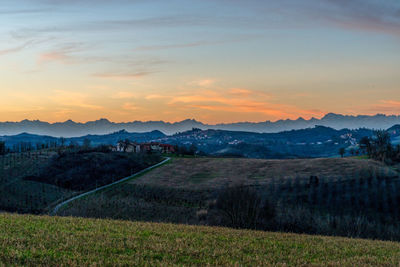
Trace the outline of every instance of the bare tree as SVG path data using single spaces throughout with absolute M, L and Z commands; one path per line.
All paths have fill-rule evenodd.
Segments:
M 6 149 L 5 142 L 1 141 L 0 142 L 0 155 L 4 155 L 6 153 Z
M 343 158 L 345 154 L 345 148 L 340 148 L 339 151 L 340 156 Z
M 247 228 L 256 229 L 258 225 L 264 221 L 272 218 L 274 214 L 273 209 L 266 200 L 264 203 L 256 191 L 247 186 L 241 185 L 239 186 L 229 187 L 221 191 L 216 202 L 216 207 L 223 219 L 223 224 L 237 228 Z

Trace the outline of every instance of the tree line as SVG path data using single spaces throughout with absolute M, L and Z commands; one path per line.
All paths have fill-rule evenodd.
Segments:
M 400 145 L 396 145 L 396 146 L 392 144 L 390 134 L 386 131 L 380 130 L 376 131 L 373 137 L 363 137 L 360 141 L 359 145 L 361 150 L 365 151 L 369 158 L 373 159 L 389 164 L 400 163 Z

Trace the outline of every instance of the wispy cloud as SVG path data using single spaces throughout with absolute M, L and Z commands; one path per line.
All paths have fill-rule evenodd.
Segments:
M 49 98 L 52 102 L 57 104 L 62 107 L 75 107 L 94 110 L 101 109 L 102 107 L 98 105 L 93 104 L 89 102 L 90 96 L 86 94 L 78 92 L 67 91 L 63 90 L 55 90 L 53 96 L 52 94 Z
M 110 72 L 96 73 L 92 75 L 95 77 L 108 79 L 119 80 L 126 80 L 142 78 L 142 77 L 147 76 L 155 72 L 147 71 L 140 71 L 138 72 Z
M 172 14 L 170 9 L 164 16 L 154 16 L 130 19 L 108 19 L 83 21 L 38 28 L 28 27 L 17 30 L 16 35 L 30 37 L 45 33 L 58 34 L 68 32 L 99 32 L 153 28 L 188 27 L 208 27 L 239 28 L 257 29 L 274 28 L 283 26 L 296 27 L 304 24 L 318 27 L 325 23 L 348 29 L 379 32 L 391 34 L 400 35 L 400 2 L 395 0 L 301 0 L 262 1 L 254 0 L 245 1 L 223 0 L 218 0 L 220 9 L 225 8 L 228 3 L 230 8 L 240 8 L 244 11 L 253 10 L 253 14 L 249 13 L 242 15 L 238 12 L 234 15 L 222 15 L 211 12 L 207 14 L 190 10 L 186 14 L 176 13 Z M 195 42 L 177 43 L 162 45 L 137 46 L 136 50 L 153 50 L 192 47 L 220 43 L 218 40 L 204 40 Z M 93 5 L 110 4 L 107 0 L 99 1 L 92 0 L 86 1 L 62 1 L 38 1 L 54 8 L 61 5 L 74 6 L 78 4 L 88 7 L 93 7 Z M 20 9 L 13 12 L 45 12 L 47 9 Z M 121 1 L 126 5 L 145 1 Z
M 382 33 L 393 35 L 400 36 L 400 1 L 384 0 L 309 0 L 302 1 L 292 0 L 283 0 L 279 2 L 281 6 L 280 12 L 285 16 L 292 16 L 297 18 L 301 17 L 301 20 L 307 20 L 314 25 L 324 25 L 315 23 L 316 21 L 341 28 L 358 31 L 366 31 Z
M 216 82 L 216 80 L 211 78 L 205 78 L 207 79 L 202 79 L 189 82 L 189 85 L 201 87 L 209 87 L 215 84 Z
M 135 111 L 139 109 L 139 107 L 132 103 L 127 102 L 128 103 L 124 103 L 122 106 L 123 109 L 129 111 Z
M 64 53 L 57 51 L 51 51 L 53 52 L 48 52 L 44 53 L 39 56 L 38 63 L 41 64 L 52 62 L 60 62 L 64 64 L 67 64 L 72 61 L 72 57 L 69 56 Z
M 183 16 L 163 16 L 133 19 L 109 20 L 98 20 L 82 21 L 78 23 L 71 23 L 46 27 L 27 27 L 19 29 L 13 32 L 14 35 L 21 37 L 30 38 L 42 34 L 59 34 L 69 32 L 100 32 L 122 30 L 129 30 L 159 27 L 157 28 L 176 27 L 182 27 L 207 25 L 211 23 L 207 21 L 207 17 L 194 17 L 185 15 Z
M 250 0 L 246 1 L 234 0 L 217 0 L 221 3 L 228 4 L 252 11 L 259 16 L 252 19 L 254 28 L 278 28 L 285 27 L 290 28 L 331 26 L 349 30 L 374 32 L 400 36 L 400 1 L 394 0 L 295 0 L 266 1 Z
M 374 105 L 366 110 L 369 113 L 373 113 L 396 114 L 400 114 L 400 101 L 394 100 L 380 100 L 378 104 Z
M 246 35 L 240 34 L 240 37 L 234 38 L 227 38 L 219 40 L 208 40 L 198 41 L 185 43 L 163 44 L 165 45 L 156 45 L 140 46 L 134 49 L 134 51 L 147 51 L 162 50 L 169 49 L 190 48 L 199 47 L 201 46 L 220 45 L 228 43 L 232 43 L 248 41 L 249 40 L 259 38 L 260 36 L 252 34 L 244 34 Z
M 325 12 L 324 18 L 341 27 L 358 30 L 379 32 L 396 35 L 400 35 L 400 18 L 399 14 L 400 10 L 400 1 L 386 1 L 376 0 L 372 1 L 360 0 L 324 0 L 332 5 L 333 12 Z
M 15 47 L 2 50 L 0 50 L 0 56 L 6 55 L 9 54 L 16 53 L 21 51 L 27 47 L 31 44 L 31 42 L 27 42 L 19 46 Z
M 195 94 L 185 94 L 177 96 L 173 96 L 168 103 L 170 107 L 175 107 L 204 110 L 213 111 L 228 112 L 233 114 L 238 113 L 244 113 L 263 114 L 270 118 L 298 118 L 300 115 L 309 118 L 314 116 L 319 117 L 326 113 L 318 110 L 312 110 L 302 109 L 298 107 L 289 105 L 276 103 L 272 101 L 271 96 L 262 92 L 245 89 L 209 90 L 205 90 L 199 91 Z
M 71 54 L 85 50 L 84 49 L 84 45 L 81 43 L 70 43 L 68 44 L 64 44 L 55 48 L 54 50 L 48 51 L 43 53 L 39 55 L 38 62 L 40 64 L 55 62 L 66 64 L 77 62 L 78 59 L 72 56 Z
M 246 97 L 251 95 L 252 93 L 252 91 L 247 89 L 239 88 L 233 88 L 229 90 L 230 94 L 237 96 L 244 96 Z
M 191 43 L 174 44 L 162 45 L 156 45 L 144 46 L 140 46 L 134 49 L 134 50 L 139 51 L 144 51 L 161 50 L 166 49 L 185 48 L 196 47 L 204 45 L 211 44 L 210 42 L 193 42 Z
M 52 9 L 46 8 L 40 8 L 38 9 L 0 9 L 0 15 L 18 15 L 31 14 L 35 14 L 48 13 L 46 12 L 52 11 Z
M 120 92 L 118 92 L 111 97 L 114 99 L 123 99 L 134 98 L 136 94 L 132 92 L 122 91 Z
M 168 96 L 167 96 L 159 94 L 149 94 L 151 95 L 146 95 L 145 98 L 146 100 L 161 99 L 166 99 L 170 97 Z

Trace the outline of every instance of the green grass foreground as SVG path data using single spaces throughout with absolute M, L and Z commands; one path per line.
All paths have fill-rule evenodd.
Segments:
M 32 216 L 0 214 L 0 265 L 84 266 L 137 265 L 157 266 L 164 265 L 243 265 L 251 266 L 262 265 L 342 265 L 352 266 L 369 265 L 390 265 L 397 266 L 400 262 L 400 243 L 341 238 L 262 232 L 258 231 L 236 230 L 224 228 L 148 223 L 108 220 L 61 217 Z

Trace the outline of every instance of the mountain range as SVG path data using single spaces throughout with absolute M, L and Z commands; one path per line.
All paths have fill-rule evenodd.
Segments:
M 360 128 L 379 129 L 386 129 L 396 124 L 400 124 L 400 115 L 385 115 L 381 114 L 373 115 L 356 115 L 358 116 L 329 113 L 320 119 L 312 118 L 308 120 L 301 118 L 294 120 L 289 119 L 285 120 L 258 122 L 244 122 L 220 124 L 206 124 L 193 119 L 189 119 L 173 123 L 161 121 L 137 121 L 118 123 L 110 121 L 106 119 L 101 119 L 84 123 L 80 123 L 69 120 L 64 122 L 50 123 L 37 120 L 25 120 L 18 122 L 0 122 L 0 136 L 26 133 L 51 136 L 56 137 L 77 137 L 89 134 L 96 135 L 102 135 L 111 133 L 122 130 L 140 133 L 157 130 L 169 135 L 190 130 L 193 128 L 198 128 L 203 130 L 212 129 L 217 130 L 240 131 L 263 133 L 276 133 L 284 131 L 312 128 L 319 125 L 333 128 L 338 130 L 343 128 L 354 129 Z
M 348 153 L 355 152 L 358 148 L 359 141 L 365 136 L 370 137 L 374 135 L 374 131 L 366 128 L 354 129 L 356 130 L 345 129 L 337 130 L 329 127 L 321 126 L 297 130 L 293 130 L 276 133 L 262 133 L 238 131 L 217 130 L 213 129 L 202 130 L 197 128 L 171 135 L 166 135 L 157 130 L 149 132 L 139 133 L 133 133 L 123 130 L 104 135 L 88 135 L 80 137 L 62 138 L 24 133 L 11 136 L 0 136 L 0 141 L 4 141 L 7 147 L 16 151 L 25 148 L 30 147 L 34 149 L 46 144 L 50 146 L 63 144 L 67 145 L 74 144 L 84 144 L 85 140 L 89 140 L 92 146 L 105 145 L 116 145 L 118 141 L 127 139 L 138 142 L 158 142 L 188 147 L 194 145 L 198 148 L 198 152 L 204 155 L 235 156 L 254 158 L 294 158 L 317 157 L 333 157 L 338 156 L 339 148 L 345 148 Z M 387 130 L 394 145 L 400 144 L 400 125 L 394 125 Z

